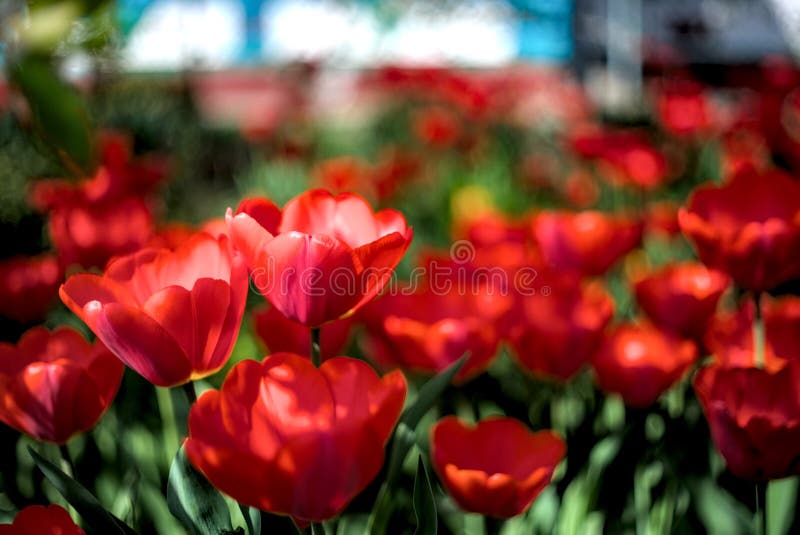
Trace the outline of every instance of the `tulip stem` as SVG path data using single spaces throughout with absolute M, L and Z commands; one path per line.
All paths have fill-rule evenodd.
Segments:
M 321 364 L 321 354 L 320 337 L 321 331 L 320 327 L 310 328 L 310 335 L 311 339 L 310 348 L 310 356 L 311 360 L 315 367 L 319 367 Z
M 310 531 L 311 535 L 325 535 L 325 531 L 323 526 L 321 523 L 313 522 L 312 522 L 310 526 Z
M 766 490 L 767 486 L 766 482 L 756 482 L 755 487 L 756 522 L 755 531 L 756 535 L 766 535 Z
M 176 422 L 176 417 L 170 389 L 161 387 L 155 387 L 157 402 L 162 423 L 163 442 L 166 461 L 166 467 L 170 466 L 180 443 L 178 428 Z
M 752 329 L 753 342 L 755 366 L 758 368 L 763 368 L 765 364 L 765 337 L 763 319 L 762 315 L 760 293 L 756 291 L 753 295 L 755 308 L 754 319 Z

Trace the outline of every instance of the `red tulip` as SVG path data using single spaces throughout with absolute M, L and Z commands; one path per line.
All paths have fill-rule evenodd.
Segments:
M 20 323 L 26 324 L 42 320 L 55 299 L 63 274 L 54 255 L 50 254 L 44 254 L 34 257 L 18 256 L 0 261 L 0 315 L 10 318 Z
M 532 267 L 542 264 L 534 251 L 526 243 L 518 242 L 517 238 L 524 241 L 513 229 L 492 229 L 488 222 L 483 232 L 468 232 L 475 241 L 454 243 L 448 252 L 432 250 L 424 251 L 419 264 L 427 275 L 426 280 L 419 281 L 429 290 L 439 293 L 449 293 L 453 290 L 471 294 L 476 302 L 470 305 L 487 323 L 492 324 L 500 338 L 507 339 L 519 316 L 518 305 L 520 297 L 541 291 L 549 282 L 547 275 L 540 276 L 541 269 Z
M 151 212 L 139 197 L 128 197 L 118 201 L 94 204 L 72 203 L 60 205 L 52 210 L 49 215 L 49 233 L 63 267 L 75 264 L 85 267 L 104 266 L 109 259 L 114 256 L 130 253 L 145 245 L 152 235 L 153 229 Z
M 158 386 L 174 386 L 212 374 L 221 368 L 231 353 L 242 319 L 248 287 L 248 279 L 243 259 L 237 254 L 232 254 L 226 237 L 215 238 L 205 233 L 198 233 L 174 251 L 167 249 L 143 249 L 136 253 L 118 258 L 110 262 L 103 275 L 79 274 L 69 277 L 60 290 L 61 299 L 124 363 Z
M 384 461 L 384 447 L 400 415 L 406 394 L 406 381 L 398 370 L 380 378 L 364 361 L 338 356 L 325 362 L 317 370 L 306 357 L 287 353 L 279 353 L 268 357 L 261 363 L 246 359 L 234 366 L 220 389 L 206 391 L 191 409 L 189 419 L 189 437 L 185 446 L 189 460 L 216 487 L 240 502 L 269 512 L 291 516 L 301 522 L 322 521 L 336 516 L 379 473 Z
M 501 214 L 493 213 L 485 213 L 470 218 L 454 229 L 454 240 L 467 240 L 477 249 L 488 249 L 494 246 L 507 245 L 527 245 L 530 240 L 530 234 L 527 221 L 514 220 Z
M 701 260 L 708 266 L 728 273 L 740 287 L 754 291 L 768 290 L 787 280 L 800 276 L 800 255 L 796 254 L 800 246 L 800 184 L 778 170 L 760 174 L 749 169 L 735 175 L 729 183 L 721 186 L 704 186 L 694 191 L 687 206 L 679 211 L 679 221 L 682 231 L 693 243 Z
M 658 234 L 670 238 L 679 234 L 680 230 L 678 219 L 678 206 L 670 201 L 648 203 L 646 215 L 645 216 L 645 227 L 647 232 Z
M 702 85 L 688 80 L 674 80 L 664 85 L 657 96 L 657 111 L 659 120 L 665 129 L 673 135 L 680 137 L 691 137 L 707 133 L 714 127 L 713 110 Z
M 355 194 L 342 194 L 335 197 L 326 191 L 316 189 L 305 192 L 287 203 L 281 215 L 267 200 L 246 200 L 235 215 L 229 210 L 226 217 L 234 245 L 244 255 L 252 272 L 253 280 L 261 293 L 286 317 L 310 327 L 315 327 L 353 312 L 376 295 L 390 279 L 396 266 L 409 246 L 413 232 L 399 211 L 384 210 L 374 213 L 365 200 Z
M 800 416 L 800 367 L 794 362 L 777 372 L 756 368 L 734 368 L 717 365 L 708 366 L 698 371 L 694 379 L 694 388 L 708 421 L 715 445 L 725 459 L 729 470 L 738 477 L 758 481 L 777 479 L 800 473 Z
M 441 108 L 435 107 L 419 111 L 415 116 L 413 123 L 413 128 L 414 132 L 419 139 L 432 147 L 443 148 L 448 148 L 453 146 L 458 140 L 461 135 L 461 124 L 456 114 L 446 108 Z
M 604 330 L 613 316 L 615 303 L 599 284 L 590 284 L 583 287 L 565 284 L 556 284 L 549 293 L 541 292 L 520 298 L 521 307 L 517 324 L 513 329 L 510 340 L 518 361 L 526 369 L 535 375 L 567 381 L 582 369 L 602 342 Z
M 800 358 L 800 297 L 786 296 L 778 299 L 761 298 L 764 327 L 764 356 L 763 364 L 766 369 L 773 371 L 783 368 L 789 361 Z M 753 323 L 755 314 L 753 302 L 748 300 L 735 313 L 721 313 L 714 316 L 709 324 L 704 341 L 706 346 L 719 364 L 729 367 L 752 367 L 756 365 L 753 338 Z
M 100 145 L 100 165 L 92 177 L 77 181 L 61 179 L 36 180 L 30 192 L 29 201 L 38 211 L 47 212 L 68 205 L 96 206 L 118 201 L 129 197 L 146 198 L 166 176 L 167 164 L 165 159 L 156 155 L 148 155 L 133 159 L 131 140 L 123 134 L 108 132 L 101 134 Z
M 402 185 L 416 178 L 419 174 L 422 167 L 422 160 L 414 154 L 397 147 L 390 146 L 382 151 L 380 158 L 371 171 L 371 179 L 375 188 L 378 199 L 387 199 L 395 195 Z
M 614 183 L 634 186 L 638 188 L 653 189 L 663 184 L 668 177 L 666 157 L 641 133 L 634 131 L 601 131 L 597 132 L 581 132 L 573 136 L 570 142 L 571 148 L 581 157 L 599 161 L 606 176 Z
M 372 361 L 383 367 L 396 367 L 426 374 L 434 374 L 446 368 L 468 352 L 470 357 L 455 377 L 459 381 L 463 381 L 480 373 L 486 369 L 497 352 L 499 342 L 496 330 L 483 314 L 480 303 L 487 301 L 486 305 L 491 305 L 492 295 L 482 299 L 480 288 L 460 290 L 454 288 L 449 291 L 418 291 L 410 294 L 405 288 L 402 292 L 385 296 L 364 307 L 358 317 L 366 326 L 365 336 L 362 340 L 364 350 Z
M 533 231 L 544 260 L 556 271 L 567 271 L 586 276 L 602 275 L 620 258 L 638 246 L 641 241 L 643 227 L 642 223 L 626 216 L 605 214 L 595 211 L 573 212 L 542 212 L 533 220 Z
M 373 185 L 371 181 L 370 170 L 366 162 L 351 156 L 344 156 L 325 160 L 315 166 L 313 173 L 315 180 L 322 188 L 336 193 L 345 192 L 358 192 L 365 195 L 374 197 Z
M 26 332 L 17 344 L 0 343 L 0 420 L 12 427 L 39 440 L 63 444 L 76 434 L 87 431 L 93 427 L 111 404 L 119 386 L 124 369 L 120 362 L 99 342 L 90 345 L 75 329 L 63 327 L 51 332 L 42 327 L 34 327 Z
M 434 424 L 431 433 L 431 455 L 434 468 L 447 491 L 461 508 L 467 511 L 503 519 L 512 517 L 525 511 L 542 490 L 549 484 L 554 470 L 564 457 L 566 448 L 564 441 L 555 433 L 548 430 L 532 432 L 518 420 L 506 417 L 493 417 L 482 420 L 475 426 L 469 426 L 451 415 Z
M 698 357 L 698 350 L 696 344 L 688 340 L 683 340 L 649 325 L 637 325 L 630 324 L 619 326 L 609 334 L 592 360 L 592 364 L 598 383 L 603 390 L 620 394 L 628 406 L 639 408 L 644 408 L 654 403 L 660 396 L 683 376 Z
M 770 164 L 770 154 L 769 147 L 763 134 L 755 127 L 747 125 L 737 125 L 721 137 L 721 163 L 723 176 L 731 176 L 748 168 L 753 168 L 760 172 L 766 171 Z
M 85 533 L 79 526 L 75 524 L 67 511 L 58 505 L 43 506 L 39 505 L 32 505 L 21 510 L 16 516 L 12 524 L 6 524 L 0 525 L 0 535 L 84 535 Z
M 254 321 L 255 331 L 259 338 L 264 342 L 271 353 L 288 352 L 310 356 L 310 328 L 287 318 L 271 305 L 267 306 L 254 313 Z M 321 357 L 323 361 L 342 354 L 350 337 L 353 322 L 351 318 L 345 318 L 324 324 L 320 330 L 320 341 Z
M 724 273 L 709 269 L 700 263 L 690 262 L 670 265 L 637 281 L 634 286 L 636 299 L 640 307 L 655 324 L 662 328 L 673 332 L 682 337 L 697 339 L 701 339 L 723 293 L 731 282 Z

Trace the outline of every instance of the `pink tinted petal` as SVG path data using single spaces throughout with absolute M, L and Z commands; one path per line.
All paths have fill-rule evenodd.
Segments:
M 188 358 L 181 347 L 169 333 L 154 320 L 135 308 L 121 304 L 111 303 L 102 308 L 96 316 L 96 333 L 106 346 L 126 364 L 157 386 L 175 386 L 188 380 L 191 373 L 191 369 Z
M 273 235 L 262 227 L 254 218 L 244 213 L 233 215 L 232 211 L 229 209 L 226 215 L 226 221 L 234 248 L 243 255 L 250 270 L 267 269 L 267 256 L 265 252 L 266 245 L 274 239 Z
M 258 288 L 272 304 L 287 317 L 308 326 L 317 326 L 342 316 L 358 302 L 360 295 L 350 282 L 360 273 L 354 253 L 344 243 L 325 236 L 312 236 L 296 232 L 290 232 L 278 236 L 267 245 L 266 250 L 273 261 L 274 275 L 268 288 Z

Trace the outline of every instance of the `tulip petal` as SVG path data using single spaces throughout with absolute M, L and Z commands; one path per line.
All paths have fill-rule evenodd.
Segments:
M 126 364 L 157 386 L 173 386 L 184 382 L 189 379 L 192 370 L 187 356 L 181 347 L 171 335 L 154 320 L 136 308 L 118 303 L 108 303 L 94 314 L 95 333 L 112 352 Z

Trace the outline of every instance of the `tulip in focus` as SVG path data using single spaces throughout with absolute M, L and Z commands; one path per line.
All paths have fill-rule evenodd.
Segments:
M 248 288 L 247 271 L 241 256 L 231 252 L 227 237 L 215 238 L 201 231 L 175 250 L 150 248 L 113 260 L 102 275 L 84 273 L 70 276 L 60 290 L 61 299 L 75 314 L 79 316 L 119 359 L 157 386 L 174 386 L 213 374 L 223 366 L 232 351 L 242 319 Z
M 550 483 L 554 470 L 564 457 L 566 450 L 565 442 L 554 432 L 547 430 L 532 432 L 520 421 L 506 417 L 493 417 L 482 420 L 474 426 L 467 425 L 457 418 L 451 416 L 444 418 L 435 424 L 431 432 L 431 455 L 434 468 L 447 491 L 461 508 L 466 511 L 503 519 L 518 515 L 527 509 L 542 490 Z
M 395 268 L 410 244 L 413 232 L 399 212 L 390 209 L 374 212 L 363 198 L 354 194 L 333 195 L 323 190 L 314 188 L 289 201 L 282 212 L 267 199 L 252 199 L 244 201 L 235 214 L 230 209 L 226 217 L 234 246 L 243 254 L 252 273 L 253 282 L 266 299 L 286 317 L 310 327 L 316 327 L 352 313 L 375 296 L 389 281 Z
M 698 357 L 698 350 L 696 344 L 689 340 L 685 340 L 646 324 L 627 324 L 619 326 L 610 333 L 592 360 L 592 365 L 599 385 L 605 392 L 619 393 L 628 406 L 636 408 L 645 408 L 656 402 L 664 392 L 681 379 Z
M 406 394 L 406 381 L 398 370 L 380 378 L 365 362 L 347 357 L 337 357 L 323 362 L 318 370 L 306 357 L 288 353 L 279 353 L 266 357 L 262 363 L 246 359 L 234 366 L 220 389 L 205 392 L 191 408 L 189 419 L 189 437 L 185 445 L 188 459 L 216 487 L 240 502 L 273 513 L 292 516 L 298 523 L 318 522 L 335 517 L 375 478 L 384 463 L 384 448 L 400 415 Z
M 85 535 L 84 530 L 74 523 L 68 512 L 59 505 L 52 504 L 47 506 L 31 505 L 21 510 L 14 519 L 13 523 L 0 525 L 0 535 Z
M 101 342 L 89 343 L 75 329 L 63 327 L 51 332 L 42 327 L 34 327 L 25 333 L 17 344 L 0 343 L 0 421 L 38 440 L 64 444 L 73 436 L 93 428 L 112 402 L 120 384 L 124 368 Z

